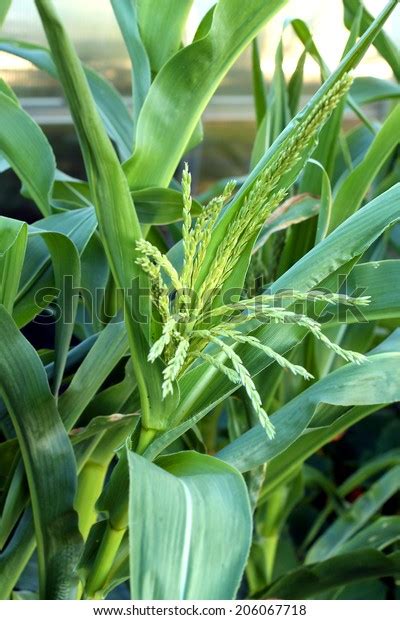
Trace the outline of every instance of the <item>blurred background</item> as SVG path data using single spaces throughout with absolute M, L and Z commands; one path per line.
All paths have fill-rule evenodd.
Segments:
M 248 170 L 251 148 L 255 134 L 254 112 L 252 95 L 251 54 L 249 49 L 236 63 L 213 98 L 203 118 L 205 137 L 204 141 L 191 156 L 191 163 L 198 189 L 204 189 L 212 180 L 231 175 L 240 176 Z M 285 19 L 299 17 L 308 22 L 322 56 L 330 68 L 338 63 L 348 35 L 343 23 L 343 6 L 340 0 L 290 0 L 263 31 L 259 39 L 262 69 L 267 83 L 273 74 L 276 48 L 283 33 L 285 75 L 291 77 L 303 48 L 289 27 L 285 27 Z M 58 167 L 73 175 L 82 175 L 82 165 L 75 137 L 71 129 L 70 119 L 59 85 L 51 77 L 36 69 L 28 62 L 0 51 L 0 75 L 13 87 L 25 108 L 44 128 L 56 152 Z M 57 6 L 84 62 L 103 73 L 129 101 L 130 83 L 130 67 L 127 53 L 119 32 L 109 0 L 57 0 Z M 2 36 L 46 45 L 45 38 L 33 0 L 14 0 L 4 25 Z M 372 47 L 356 72 L 357 76 L 365 75 L 388 79 L 392 76 L 390 68 Z M 194 0 L 185 35 L 185 43 L 191 40 L 202 17 L 216 1 L 210 0 Z M 306 96 L 316 88 L 320 79 L 319 67 L 310 58 L 305 65 Z M 394 41 L 400 43 L 400 12 L 396 11 L 385 27 Z M 365 0 L 365 6 L 375 16 L 384 6 L 386 0 Z

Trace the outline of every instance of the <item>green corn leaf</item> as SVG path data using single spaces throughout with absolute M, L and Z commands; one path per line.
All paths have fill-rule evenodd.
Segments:
M 78 292 L 80 288 L 80 278 L 81 274 L 79 253 L 73 242 L 64 235 L 31 226 L 30 235 L 39 235 L 44 239 L 52 258 L 55 289 L 59 291 L 57 302 L 57 312 L 55 330 L 55 356 L 53 382 L 53 391 L 57 396 L 61 383 L 74 326 L 78 301 Z
M 319 531 L 334 510 L 340 514 L 343 512 L 345 497 L 355 489 L 364 485 L 370 479 L 388 469 L 400 464 L 400 451 L 396 450 L 392 450 L 373 459 L 372 459 L 362 466 L 341 485 L 335 488 L 333 484 L 328 480 L 328 484 L 333 486 L 333 493 L 329 488 L 325 490 L 329 496 L 329 500 L 324 509 L 319 516 L 306 538 L 303 544 L 303 548 L 308 547 L 311 542 L 315 539 Z M 385 547 L 381 546 L 385 539 L 390 539 L 391 533 L 386 537 L 382 527 L 382 532 L 375 539 L 376 543 L 373 547 L 381 550 Z M 360 541 L 354 543 L 356 548 L 362 548 L 362 542 L 365 538 L 362 533 L 368 530 L 369 526 L 354 536 L 354 540 Z M 353 539 L 344 545 L 346 551 Z M 304 465 L 302 470 L 307 470 L 309 466 Z M 390 531 L 395 531 L 395 526 L 390 529 Z M 342 551 L 345 552 L 343 547 Z
M 99 229 L 116 286 L 124 292 L 125 317 L 132 354 L 132 359 L 141 399 L 143 420 L 146 427 L 157 428 L 165 424 L 165 413 L 169 400 L 162 404 L 160 374 L 162 369 L 160 364 L 151 364 L 147 359 L 150 328 L 150 301 L 147 295 L 144 301 L 140 291 L 140 283 L 146 284 L 147 278 L 143 277 L 142 269 L 136 264 L 135 259 L 138 255 L 135 242 L 141 238 L 141 230 L 125 175 L 119 163 L 114 150 L 103 128 L 88 87 L 79 59 L 50 2 L 46 0 L 35 0 L 37 5 L 72 113 L 82 149 L 91 192 L 99 224 Z M 169 406 L 173 406 L 172 398 Z
M 283 70 L 283 43 L 282 37 L 276 49 L 275 60 L 275 69 L 271 84 L 268 92 L 267 113 L 271 117 L 268 119 L 269 133 L 263 152 L 264 153 L 270 145 L 282 132 L 290 119 L 287 88 L 285 77 Z
M 364 528 L 347 542 L 341 546 L 341 553 L 348 553 L 354 550 L 366 548 L 373 548 L 378 550 L 382 550 L 400 540 L 400 517 L 396 516 L 391 516 L 387 517 L 380 517 L 368 526 Z
M 360 117 L 367 122 L 361 112 L 357 109 L 356 104 L 352 101 L 349 93 L 346 99 L 343 99 L 331 116 L 321 131 L 319 142 L 313 155 L 314 159 L 320 162 L 330 177 L 335 163 L 336 156 L 340 142 L 340 132 L 346 101 L 347 99 Z M 322 80 L 326 80 L 330 73 L 329 69 L 319 52 L 315 44 L 314 40 L 307 24 L 302 20 L 297 19 L 292 22 L 293 29 L 309 53 L 320 66 L 321 76 Z M 319 174 L 313 166 L 307 165 L 304 171 L 304 174 L 301 180 L 301 190 L 316 193 L 319 188 Z M 354 20 L 353 27 L 348 40 L 342 57 L 352 50 L 356 42 L 359 32 L 359 22 L 360 16 Z
M 254 101 L 255 107 L 257 128 L 260 127 L 262 121 L 265 116 L 267 109 L 267 104 L 266 89 L 264 81 L 264 76 L 261 68 L 259 50 L 257 38 L 255 38 L 252 44 L 252 67 L 253 87 Z
M 80 64 L 72 47 L 49 2 L 38 0 L 37 5 L 50 41 L 60 77 L 65 89 L 76 125 L 81 144 L 89 179 L 89 183 L 107 253 L 119 284 L 127 288 L 131 285 L 131 281 L 139 272 L 132 261 L 128 272 L 123 257 L 128 243 L 130 253 L 134 245 L 134 241 L 141 236 L 140 229 L 132 202 L 128 193 L 125 179 L 111 145 L 105 134 L 97 113 Z M 116 240 L 118 247 L 121 242 L 125 249 L 122 253 L 114 247 L 111 240 Z
M 216 5 L 217 0 L 213 0 L 214 3 L 203 16 L 198 26 L 194 36 L 193 41 L 199 40 L 207 35 L 211 27 L 214 12 Z
M 107 285 L 110 279 L 110 272 L 106 256 L 99 236 L 96 232 L 90 239 L 81 256 L 81 282 L 83 302 L 78 309 L 77 321 L 76 332 L 80 327 L 82 331 L 83 339 L 89 334 L 95 334 L 102 330 L 104 317 L 104 307 Z
M 27 476 L 32 503 L 39 560 L 41 598 L 71 598 L 77 585 L 74 570 L 80 551 L 81 543 L 76 514 L 73 509 L 76 479 L 75 461 L 68 437 L 60 419 L 55 403 L 48 386 L 46 375 L 37 353 L 21 334 L 4 308 L 0 307 L 0 326 L 2 334 L 0 341 L 1 390 L 16 431 Z M 24 365 L 21 373 L 21 359 Z M 30 415 L 35 410 L 35 416 Z
M 85 74 L 87 79 L 98 110 L 108 134 L 117 146 L 121 157 L 125 159 L 131 156 L 133 140 L 133 126 L 132 119 L 120 95 L 108 81 L 92 69 L 85 67 Z M 41 70 L 58 80 L 57 70 L 50 53 L 48 49 L 34 44 L 13 40 L 0 38 L 0 50 L 25 59 Z
M 55 283 L 52 265 L 52 260 L 57 263 L 55 267 L 59 276 L 57 286 L 62 291 L 63 277 L 71 272 L 70 258 L 76 262 L 75 247 L 81 255 L 95 230 L 97 225 L 93 209 L 88 208 L 73 212 L 54 215 L 39 221 L 28 228 L 28 244 L 22 272 L 21 281 L 13 313 L 13 317 L 19 327 L 26 325 L 51 301 L 56 294 L 54 287 Z M 47 301 L 43 299 L 43 291 L 48 294 Z M 38 306 L 38 301 L 44 301 L 43 305 Z M 74 265 L 75 279 L 77 266 Z M 59 242 L 60 248 L 56 247 Z M 45 243 L 50 243 L 50 247 Z
M 295 471 L 308 457 L 334 438 L 344 432 L 366 416 L 381 408 L 381 405 L 359 406 L 347 408 L 323 405 L 319 410 L 319 414 L 314 417 L 306 433 L 301 436 L 287 449 L 269 463 L 268 468 L 269 476 L 266 491 L 272 490 Z M 395 451 L 371 461 L 342 484 L 339 491 L 343 497 L 352 491 L 352 489 L 363 484 L 367 478 L 374 476 L 383 470 L 398 464 L 398 455 Z M 377 355 L 383 353 L 398 354 L 400 350 L 400 335 L 399 330 L 395 330 L 384 342 L 370 352 L 370 355 Z
M 247 491 L 243 480 L 236 470 L 211 457 L 191 452 L 180 453 L 160 458 L 156 465 L 129 451 L 130 491 L 129 503 L 131 574 L 131 596 L 135 599 L 232 599 L 236 594 L 248 554 L 251 536 L 251 515 Z
M 134 117 L 136 122 L 145 99 L 151 84 L 151 71 L 149 58 L 140 33 L 137 15 L 137 0 L 111 0 L 112 7 L 119 25 L 132 65 L 132 92 Z M 160 15 L 160 11 L 153 12 L 153 19 L 155 14 Z M 158 44 L 160 39 L 158 36 Z
M 391 67 L 397 80 L 400 80 L 400 57 L 399 50 L 395 44 L 383 30 L 378 35 L 374 41 L 374 45 L 378 51 Z M 361 27 L 362 32 L 366 31 L 373 21 L 373 17 L 371 15 L 365 8 L 361 0 L 343 0 L 345 10 L 344 17 L 345 24 L 347 28 L 351 28 L 355 15 L 359 12 L 361 6 L 363 7 Z
M 356 291 L 364 295 L 371 296 L 371 300 L 368 306 L 358 309 L 362 312 L 353 311 L 345 311 L 345 318 L 343 311 L 337 313 L 333 312 L 328 324 L 332 326 L 345 322 L 349 324 L 366 321 L 370 322 L 384 319 L 400 317 L 400 293 L 399 288 L 396 283 L 399 281 L 400 273 L 400 260 L 386 260 L 386 261 L 363 263 L 357 264 L 347 277 L 346 281 L 346 285 L 349 295 Z
M 268 473 L 269 477 L 268 493 L 292 476 L 296 472 L 298 468 L 309 456 L 317 451 L 323 446 L 361 420 L 372 413 L 382 408 L 382 403 L 368 406 L 356 406 L 348 408 L 329 406 L 323 406 L 322 410 L 327 418 L 320 421 L 321 428 L 310 428 L 294 442 L 291 446 L 278 456 L 270 461 Z
M 5 19 L 12 2 L 12 0 L 0 0 L 0 26 L 2 25 Z
M 305 51 L 312 57 L 320 68 L 322 72 L 327 74 L 329 73 L 326 66 L 324 61 L 316 45 L 308 24 L 304 20 L 296 18 L 298 19 L 291 19 L 289 23 L 293 29 L 296 35 L 305 47 Z
M 72 443 L 75 445 L 90 438 L 108 431 L 114 432 L 117 428 L 118 430 L 132 427 L 133 423 L 138 420 L 138 414 L 128 414 L 124 415 L 116 413 L 108 416 L 99 416 L 92 418 L 87 426 L 72 433 Z
M 320 204 L 318 199 L 306 194 L 301 194 L 288 200 L 275 210 L 273 214 L 269 217 L 256 242 L 253 248 L 253 253 L 260 249 L 268 240 L 271 236 L 277 232 L 284 230 L 318 215 Z
M 121 416 L 115 415 L 93 419 L 87 427 L 70 433 L 72 444 L 75 446 L 97 434 L 107 432 L 104 441 L 96 442 L 98 451 L 104 442 L 106 450 L 111 451 L 110 458 L 117 447 L 121 445 L 137 420 L 137 416 L 127 415 Z M 23 528 L 12 540 L 0 558 L 0 576 L 4 577 L 2 570 L 2 558 L 4 558 L 4 567 L 7 577 L 4 582 L 4 590 L 0 589 L 0 593 L 9 591 L 14 585 L 19 574 L 33 550 L 34 538 L 29 532 L 32 528 L 32 515 L 28 508 L 26 520 L 23 516 Z M 108 372 L 96 377 L 92 370 L 90 378 L 91 360 L 83 363 L 83 369 L 80 373 L 80 378 L 85 384 L 86 391 L 85 396 L 85 402 L 92 397 L 96 387 L 92 386 L 103 382 L 116 358 L 111 347 L 111 337 L 105 351 L 111 356 L 108 359 L 103 350 L 103 359 L 108 361 Z M 66 399 L 64 395 L 60 399 L 60 412 L 64 417 L 69 429 L 71 428 L 73 416 L 77 417 L 84 407 L 84 403 L 75 398 L 73 392 L 79 382 L 75 381 L 71 391 Z M 11 506 L 9 510 L 10 514 L 7 523 L 1 522 L 1 529 L 4 534 L 8 531 L 7 526 L 8 521 L 15 523 L 18 518 L 18 506 L 25 506 L 28 501 L 28 495 L 25 488 L 19 485 L 19 493 L 16 499 L 18 503 L 15 507 Z M 83 459 L 78 455 L 78 468 L 81 469 L 88 456 L 84 451 Z M 8 574 L 15 562 L 16 567 L 14 580 L 12 574 Z M 65 413 L 65 409 L 70 406 L 70 419 Z M 114 346 L 116 333 L 114 330 L 112 341 Z M 128 348 L 126 337 L 124 351 Z M 104 370 L 99 364 L 100 374 Z M 115 440 L 109 437 L 111 431 Z M 102 337 L 102 345 L 106 342 Z
M 76 205 L 74 208 L 83 207 L 92 207 L 92 200 L 89 185 L 87 182 L 69 176 L 59 170 L 56 170 L 56 174 L 52 196 L 53 200 L 69 203 Z
M 356 213 L 344 222 L 291 268 L 274 283 L 272 288 L 273 292 L 287 288 L 295 290 L 309 290 L 318 285 L 338 268 L 344 265 L 353 259 L 362 255 L 375 240 L 387 229 L 399 221 L 400 213 L 397 207 L 400 194 L 400 183 L 373 200 L 360 211 Z
M 373 135 L 365 126 L 359 125 L 349 131 L 344 138 L 344 147 L 341 152 L 338 152 L 335 165 L 335 170 L 331 180 L 334 187 L 343 175 L 347 175 L 350 170 L 360 162 L 371 144 L 375 136 L 375 132 Z
M 309 456 L 317 451 L 328 442 L 368 415 L 381 408 L 381 404 L 376 405 L 356 406 L 348 408 L 324 405 L 319 410 L 319 415 L 315 415 L 315 428 L 311 428 L 314 418 L 306 432 L 295 440 L 290 447 L 268 463 L 268 492 L 271 492 L 284 481 L 294 475 L 298 468 Z M 361 476 L 356 476 L 343 484 L 341 490 L 343 497 L 352 490 L 353 484 L 357 486 L 365 481 L 369 476 L 373 476 L 389 466 L 397 465 L 396 454 L 382 458 L 382 462 L 371 463 L 371 467 L 359 472 Z M 395 334 L 387 338 L 381 346 L 373 350 L 370 354 L 391 353 L 397 355 L 400 351 L 400 344 L 399 335 Z
M 121 358 L 127 354 L 129 345 L 125 326 L 123 321 L 109 323 L 100 334 L 95 343 L 77 370 L 68 388 L 59 398 L 59 408 L 61 416 L 67 428 L 70 429 L 90 402 Z
M 55 162 L 52 150 L 45 136 L 37 124 L 8 96 L 0 91 L 0 115 L 2 120 L 0 128 L 0 148 L 3 154 L 22 182 L 27 187 L 32 198 L 44 216 L 51 214 L 49 200 L 55 172 Z
M 173 55 L 177 52 L 181 44 L 184 28 L 193 0 L 161 0 L 158 4 L 156 12 L 154 9 L 154 3 L 150 0 L 135 0 L 138 21 L 142 40 L 147 51 L 151 66 L 153 72 L 157 73 L 168 60 Z M 159 37 L 162 31 L 163 36 Z
M 103 416 L 111 415 L 117 411 L 126 415 L 129 412 L 136 411 L 139 407 L 139 402 L 134 399 L 133 393 L 136 387 L 136 382 L 133 373 L 131 364 L 129 361 L 125 367 L 124 377 L 123 380 L 99 392 L 84 411 L 90 420 L 100 414 Z
M 397 105 L 385 121 L 369 148 L 363 159 L 355 169 L 351 171 L 347 177 L 340 185 L 335 195 L 332 210 L 332 215 L 329 230 L 333 230 L 337 225 L 341 223 L 359 208 L 372 182 L 382 167 L 391 155 L 393 151 L 399 143 L 400 139 L 397 129 L 400 123 L 400 105 Z
M 156 186 L 164 187 L 168 186 L 205 107 L 224 76 L 239 55 L 270 17 L 285 4 L 287 0 L 276 0 L 266 3 L 262 0 L 249 0 L 244 4 L 239 0 L 220 0 L 215 8 L 211 26 L 206 36 L 179 51 L 164 65 L 151 86 L 138 123 L 136 147 L 133 157 L 124 165 L 131 189 Z M 163 115 L 159 114 L 159 109 L 163 109 Z
M 265 112 L 264 116 L 258 124 L 258 129 L 252 152 L 250 166 L 251 170 L 259 161 L 265 152 L 285 127 L 290 118 L 287 87 L 283 70 L 283 43 L 281 39 L 278 45 L 275 57 L 275 71 L 266 97 Z
M 23 265 L 27 241 L 27 225 L 20 221 L 0 216 L 0 302 L 10 314 L 12 311 L 17 293 Z
M 123 323 L 119 323 L 124 335 L 124 346 L 118 349 L 118 339 L 117 332 L 106 327 L 103 333 L 99 338 L 100 344 L 89 358 L 83 362 L 82 369 L 77 370 L 78 380 L 74 379 L 73 383 L 68 392 L 62 395 L 59 402 L 59 410 L 69 429 L 83 410 L 87 402 L 91 399 L 101 383 L 102 384 L 119 358 L 129 348 Z M 0 594 L 9 592 L 15 584 L 17 579 L 34 547 L 34 538 L 32 528 L 32 516 L 29 508 L 26 512 L 27 518 L 23 517 L 23 526 L 14 537 L 0 558 L 0 575 L 4 581 L 4 589 L 0 589 Z M 132 428 L 136 416 L 111 416 L 94 420 L 84 429 L 70 434 L 73 445 L 78 444 L 94 434 L 105 430 L 109 431 L 117 427 L 120 437 L 117 441 L 117 447 L 125 440 L 127 432 Z M 15 523 L 18 517 L 18 506 L 25 506 L 28 500 L 27 490 L 20 486 L 16 507 L 10 506 L 9 520 Z M 114 452 L 116 446 L 108 440 L 105 445 Z M 8 525 L 2 521 L 2 530 L 5 535 Z M 122 352 L 120 355 L 114 353 L 113 347 Z M 74 391 L 81 385 L 79 395 Z M 15 573 L 9 572 L 15 564 Z M 102 363 L 106 361 L 106 369 L 100 362 L 100 357 Z M 2 562 L 3 558 L 6 577 L 4 574 Z M 97 374 L 92 370 L 96 364 Z M 83 463 L 78 460 L 78 464 L 81 468 Z M 85 459 L 89 455 L 84 455 Z
M 310 549 L 306 557 L 306 562 L 308 564 L 325 560 L 341 552 L 344 545 L 355 534 L 380 510 L 383 504 L 399 490 L 400 486 L 400 466 L 396 466 L 390 470 L 379 479 L 371 485 L 370 489 L 360 496 L 343 515 L 339 516 L 317 540 Z
M 159 225 L 163 225 L 181 221 L 182 217 L 183 206 L 182 193 L 176 190 L 165 188 L 149 188 L 144 190 L 133 191 L 132 194 L 139 220 L 142 224 Z M 193 199 L 191 212 L 194 217 L 198 216 L 202 209 L 201 204 L 197 201 Z
M 307 57 L 306 49 L 300 56 L 296 68 L 291 77 L 288 84 L 288 103 L 290 111 L 292 117 L 295 116 L 298 111 L 299 107 L 302 90 L 303 86 L 305 62 Z
M 369 460 L 341 484 L 338 491 L 343 498 L 356 488 L 365 484 L 368 479 L 372 478 L 386 470 L 395 466 L 400 465 L 400 450 L 394 449 Z
M 0 445 L 0 463 L 1 467 L 0 472 L 0 491 L 3 492 L 7 485 L 8 481 L 13 469 L 13 464 L 17 458 L 19 453 L 18 442 L 14 439 L 4 440 Z
M 383 401 L 394 402 L 399 399 L 400 387 L 395 380 L 400 353 L 388 353 L 370 356 L 367 362 L 359 366 L 347 365 L 331 373 L 310 387 L 283 407 L 273 415 L 273 422 L 276 429 L 276 437 L 271 441 L 267 442 L 260 426 L 254 427 L 221 451 L 218 456 L 243 471 L 247 471 L 270 460 L 288 448 L 305 430 L 311 423 L 318 407 L 322 403 L 338 406 L 363 406 L 379 404 Z
M 356 583 L 373 578 L 379 578 L 392 576 L 397 577 L 400 573 L 400 552 L 387 555 L 375 550 L 365 550 L 341 555 L 323 562 L 300 568 L 282 577 L 268 588 L 256 594 L 256 598 L 279 599 L 313 599 L 318 595 L 331 589 L 345 586 L 351 583 Z
M 1 516 L 0 525 L 0 549 L 2 549 L 12 533 L 27 503 L 29 495 L 28 492 L 24 467 L 22 461 L 19 461 L 11 478 L 7 491 Z
M 16 584 L 22 572 L 33 553 L 35 546 L 35 537 L 33 531 L 33 519 L 30 507 L 25 512 L 14 533 L 11 541 L 0 555 L 0 600 L 4 600 L 9 599 Z
M 327 233 L 328 233 L 332 209 L 332 190 L 329 175 L 321 164 L 316 160 L 310 160 L 308 164 L 313 164 L 320 168 L 321 172 L 321 178 L 320 205 L 315 243 L 317 244 L 326 237 Z
M 371 103 L 378 101 L 396 99 L 400 97 L 400 86 L 390 81 L 372 77 L 361 77 L 355 79 L 350 90 L 350 92 L 354 100 L 360 105 Z
M 175 189 L 167 188 L 147 188 L 147 189 L 132 191 L 131 194 L 139 220 L 141 224 L 162 225 L 173 223 L 182 220 L 183 202 L 181 192 Z M 60 201 L 68 203 L 68 208 L 87 207 L 91 205 L 91 201 L 90 190 L 88 184 L 79 180 L 68 178 L 64 180 L 60 179 L 55 181 L 53 195 L 53 200 Z M 200 214 L 202 207 L 200 202 L 194 199 L 192 201 L 192 214 L 194 217 Z
M 20 105 L 20 104 L 16 95 L 10 86 L 1 78 L 0 79 L 0 92 L 8 96 L 18 105 Z

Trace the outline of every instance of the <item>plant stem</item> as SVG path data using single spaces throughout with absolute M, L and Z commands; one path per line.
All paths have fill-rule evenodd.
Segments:
M 158 432 L 157 430 L 153 429 L 145 428 L 142 426 L 136 451 L 140 455 L 144 453 L 146 449 L 152 442 L 155 438 Z
M 93 599 L 101 598 L 101 591 L 106 581 L 108 575 L 111 569 L 117 552 L 126 530 L 126 528 L 118 530 L 113 528 L 110 522 L 107 522 L 106 530 L 96 557 L 93 567 L 86 584 L 86 598 Z
M 79 476 L 78 488 L 75 503 L 75 509 L 77 510 L 79 518 L 79 529 L 85 541 L 91 527 L 96 520 L 97 514 L 95 507 L 96 502 L 101 493 L 103 486 L 109 463 L 102 464 L 89 459 Z
M 119 509 L 117 522 L 108 520 L 106 530 L 99 548 L 96 557 L 92 570 L 87 581 L 85 590 L 87 598 L 98 598 L 106 583 L 125 533 L 127 529 L 126 524 L 128 521 L 128 495 L 123 499 L 124 503 Z M 142 454 L 145 450 L 152 442 L 157 434 L 156 430 L 142 427 L 140 433 L 138 444 L 136 450 L 138 454 Z
M 149 423 L 151 414 L 150 403 L 150 397 L 146 380 L 144 375 L 144 371 L 140 362 L 142 351 L 140 346 L 137 341 L 145 338 L 142 332 L 140 337 L 134 335 L 135 331 L 141 331 L 141 328 L 139 324 L 133 324 L 128 320 L 126 323 L 128 335 L 128 339 L 130 347 L 132 364 L 138 387 L 140 399 L 142 418 L 147 424 Z M 129 312 L 128 307 L 125 312 Z
M 79 528 L 85 542 L 92 526 L 96 522 L 97 516 L 97 512 L 95 506 L 97 500 L 101 493 L 103 486 L 109 463 L 100 463 L 90 459 L 84 466 L 79 475 L 77 493 L 75 501 L 75 508 L 78 514 L 79 522 Z M 81 581 L 78 586 L 77 595 L 77 599 L 80 600 L 83 594 L 83 585 Z
M 280 537 L 279 532 L 276 533 L 267 537 L 264 544 L 265 558 L 265 564 L 266 584 L 268 585 L 272 583 L 273 579 L 277 549 Z

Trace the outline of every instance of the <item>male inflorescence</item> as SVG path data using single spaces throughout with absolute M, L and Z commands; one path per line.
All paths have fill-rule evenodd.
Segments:
M 137 242 L 136 249 L 140 256 L 135 260 L 150 277 L 152 302 L 162 322 L 162 333 L 150 348 L 148 359 L 152 362 L 161 357 L 164 363 L 162 391 L 164 398 L 173 392 L 175 381 L 194 363 L 199 359 L 222 373 L 234 384 L 244 388 L 261 423 L 270 439 L 274 437 L 274 428 L 265 411 L 253 380 L 237 351 L 237 344 L 244 344 L 258 349 L 282 367 L 306 379 L 313 378 L 306 369 L 291 362 L 249 332 L 261 320 L 268 319 L 276 323 L 291 323 L 301 326 L 337 354 L 349 362 L 359 363 L 365 359 L 362 355 L 341 348 L 323 333 L 320 323 L 306 315 L 297 313 L 284 307 L 276 307 L 276 296 L 261 295 L 251 299 L 242 299 L 233 304 L 224 305 L 218 304 L 218 295 L 248 246 L 254 242 L 268 217 L 287 195 L 288 187 L 284 187 L 284 178 L 296 165 L 310 141 L 315 140 L 319 130 L 351 85 L 351 78 L 347 75 L 337 82 L 299 125 L 295 135 L 287 140 L 280 152 L 261 173 L 235 212 L 206 273 L 201 270 L 208 253 L 214 230 L 221 212 L 232 196 L 235 188 L 233 181 L 228 183 L 221 195 L 213 198 L 194 221 L 192 215 L 191 177 L 186 164 L 182 179 L 183 203 L 183 267 L 179 272 L 165 255 L 149 242 L 143 239 Z M 349 304 L 368 304 L 368 298 L 353 299 L 346 296 L 316 292 L 295 292 L 290 295 L 292 301 L 312 299 L 327 303 L 342 301 Z

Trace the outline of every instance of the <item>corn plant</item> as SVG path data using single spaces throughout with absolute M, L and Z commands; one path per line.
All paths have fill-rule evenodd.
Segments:
M 304 564 L 277 570 L 285 522 L 302 495 L 304 477 L 313 471 L 304 461 L 338 434 L 400 396 L 398 320 L 400 307 L 396 250 L 396 224 L 400 219 L 400 171 L 396 157 L 400 122 L 398 83 L 351 76 L 372 43 L 400 79 L 399 53 L 382 28 L 398 3 L 391 0 L 376 19 L 356 0 L 343 1 L 349 37 L 340 65 L 332 72 L 322 58 L 304 21 L 285 22 L 305 48 L 289 81 L 282 70 L 284 50 L 279 44 L 272 84 L 265 86 L 259 63 L 257 36 L 268 20 L 287 3 L 283 0 L 219 0 L 202 20 L 192 42 L 183 47 L 182 40 L 191 0 L 150 1 L 110 0 L 132 64 L 132 112 L 110 82 L 81 63 L 51 0 L 35 0 L 50 48 L 0 38 L 0 50 L 21 57 L 61 82 L 80 144 L 87 180 L 72 178 L 59 170 L 46 135 L 21 107 L 10 85 L 0 81 L 0 149 L 5 163 L 20 177 L 23 194 L 37 205 L 39 219 L 33 224 L 5 217 L 0 218 L 0 326 L 1 460 L 0 597 L 101 598 L 126 582 L 132 599 L 233 599 L 240 589 L 245 596 L 293 598 L 334 595 L 349 583 L 400 575 L 399 522 L 376 517 L 385 500 L 399 491 L 398 455 L 361 477 L 389 469 L 361 502 L 326 526 L 336 504 L 329 503 L 304 545 Z M 185 155 L 201 140 L 201 115 L 230 67 L 250 44 L 253 49 L 254 94 L 257 128 L 250 170 L 246 178 L 225 180 L 196 197 Z M 54 348 L 34 348 L 20 330 L 46 314 L 54 323 Z M 302 108 L 304 61 L 309 54 L 320 67 L 322 85 Z M 366 116 L 365 103 L 391 101 L 388 117 L 379 125 Z M 355 129 L 346 132 L 341 121 L 349 108 L 360 119 Z M 29 561 L 37 573 L 37 583 L 27 589 L 24 579 Z M 345 498 L 351 481 L 333 496 Z M 370 544 L 374 533 L 379 532 L 379 544 Z M 0 2 L 2 18 L 10 5 Z

